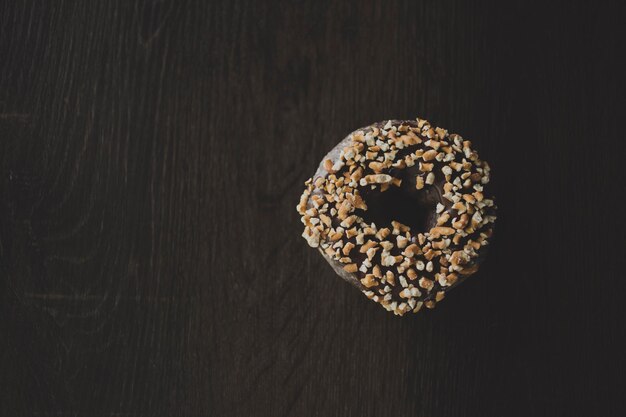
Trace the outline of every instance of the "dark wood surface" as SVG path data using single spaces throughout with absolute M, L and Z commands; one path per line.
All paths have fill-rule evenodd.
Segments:
M 65 1 L 0 2 L 0 416 L 624 416 L 624 402 L 624 208 L 624 134 L 623 7 L 617 3 L 537 2 L 381 1 L 208 2 L 204 1 Z M 500 211 L 492 252 L 480 272 L 431 312 L 396 319 L 336 277 L 322 258 L 305 244 L 295 206 L 304 183 L 326 151 L 351 130 L 379 119 L 424 117 L 472 140 L 482 157 L 491 163 Z

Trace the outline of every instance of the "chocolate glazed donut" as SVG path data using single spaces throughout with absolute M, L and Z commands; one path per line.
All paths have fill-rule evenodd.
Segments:
M 413 121 L 390 120 L 370 125 L 352 132 L 325 156 L 313 177 L 305 183 L 306 188 L 297 207 L 305 228 L 303 236 L 311 246 L 317 248 L 339 276 L 359 289 L 370 299 L 397 315 L 418 311 L 424 306 L 432 308 L 445 297 L 445 293 L 477 271 L 487 249 L 496 217 L 493 199 L 486 197 L 484 187 L 489 181 L 490 166 L 480 159 L 467 140 L 419 118 Z

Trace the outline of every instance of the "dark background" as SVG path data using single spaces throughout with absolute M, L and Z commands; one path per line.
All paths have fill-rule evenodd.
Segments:
M 624 8 L 617 3 L 545 2 L 381 1 L 204 2 L 188 1 L 94 1 L 0 2 L 0 416 L 624 416 L 625 364 L 624 207 L 620 202 L 626 189 L 624 131 Z M 322 258 L 300 236 L 302 227 L 295 209 L 303 184 L 327 150 L 351 130 L 381 119 L 424 117 L 471 140 L 491 166 L 500 210 L 493 248 L 482 270 L 433 311 L 401 318 L 390 315 L 336 277 Z

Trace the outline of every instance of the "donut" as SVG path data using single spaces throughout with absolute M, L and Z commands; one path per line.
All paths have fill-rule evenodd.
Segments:
M 435 127 L 426 120 L 417 118 L 413 120 L 387 120 L 358 129 L 347 136 L 323 158 L 315 174 L 305 182 L 305 189 L 296 208 L 304 225 L 303 237 L 311 247 L 317 248 L 339 276 L 362 291 L 366 297 L 398 316 L 419 311 L 424 307 L 431 309 L 451 290 L 477 271 L 483 260 L 492 236 L 496 213 L 494 199 L 486 194 L 485 188 L 490 178 L 490 166 L 481 160 L 469 141 L 440 127 Z

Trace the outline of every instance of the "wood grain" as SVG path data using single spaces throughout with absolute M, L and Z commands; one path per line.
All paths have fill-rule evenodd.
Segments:
M 623 123 L 623 6 L 616 4 L 434 1 L 282 2 L 136 0 L 132 1 L 0 2 L 0 416 L 522 416 L 623 415 L 624 336 L 624 212 L 618 201 L 625 191 Z M 493 168 L 500 213 L 493 250 L 481 271 L 432 312 L 398 320 L 337 278 L 319 255 L 305 245 L 295 207 L 303 184 L 327 150 L 352 129 L 385 118 L 411 118 L 419 115 L 468 137 Z

